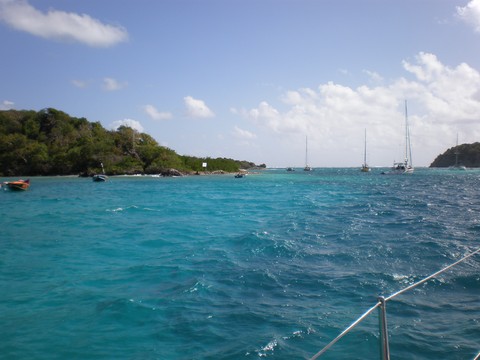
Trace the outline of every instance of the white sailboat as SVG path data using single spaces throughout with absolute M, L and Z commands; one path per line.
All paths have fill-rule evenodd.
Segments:
M 405 156 L 403 162 L 394 162 L 393 166 L 390 172 L 386 173 L 389 174 L 399 175 L 404 174 L 410 174 L 414 172 L 414 168 L 412 164 L 412 159 L 411 148 L 409 128 L 408 121 L 407 102 L 405 99 Z
M 305 164 L 304 171 L 310 171 L 314 170 L 308 165 L 308 137 L 306 137 L 306 145 L 305 160 Z
M 456 145 L 455 154 L 455 163 L 454 165 L 449 167 L 450 169 L 459 170 L 467 170 L 465 166 L 460 164 L 459 165 L 458 159 L 458 155 L 460 154 L 458 150 L 458 132 L 457 135 Z
M 371 169 L 370 168 L 367 163 L 366 146 L 366 130 L 365 128 L 365 133 L 364 150 L 364 161 L 362 165 L 361 170 L 363 172 L 370 172 Z

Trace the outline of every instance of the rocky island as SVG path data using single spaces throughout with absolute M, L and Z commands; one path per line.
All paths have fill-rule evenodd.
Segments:
M 443 153 L 437 156 L 435 160 L 431 163 L 430 167 L 433 168 L 434 167 L 438 168 L 458 166 L 464 166 L 468 168 L 476 168 L 480 167 L 480 142 L 476 142 L 471 144 L 464 144 L 460 145 L 450 148 Z

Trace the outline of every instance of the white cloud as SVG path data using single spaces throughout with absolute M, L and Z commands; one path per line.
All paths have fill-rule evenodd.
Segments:
M 107 91 L 114 91 L 119 90 L 124 88 L 129 84 L 125 82 L 121 83 L 115 79 L 106 77 L 106 78 L 103 79 L 103 89 Z
M 129 127 L 141 133 L 144 132 L 144 129 L 140 122 L 132 119 L 125 119 L 121 120 L 118 120 L 111 123 L 109 127 L 114 130 L 117 130 L 119 127 L 124 126 Z
M 417 65 L 413 65 L 404 61 L 404 68 L 415 75 L 418 81 L 412 83 L 410 87 L 413 94 L 422 101 L 431 117 L 436 119 L 437 122 L 447 122 L 467 120 L 477 120 L 480 113 L 480 73 L 465 63 L 462 63 L 455 68 L 451 68 L 442 64 L 435 55 L 427 53 L 421 53 L 416 57 Z
M 86 88 L 88 84 L 86 81 L 80 80 L 72 80 L 71 82 L 75 87 L 82 88 Z
M 207 118 L 214 117 L 215 115 L 208 107 L 203 100 L 194 99 L 193 97 L 189 96 L 185 97 L 184 96 L 184 101 L 186 108 L 187 114 L 189 117 L 196 118 Z
M 237 126 L 235 126 L 234 129 L 234 135 L 238 138 L 246 140 L 256 139 L 256 135 L 253 133 L 242 129 Z
M 49 39 L 72 41 L 83 43 L 90 46 L 99 47 L 107 47 L 128 40 L 128 33 L 123 27 L 104 24 L 98 20 L 86 14 L 78 14 L 55 10 L 50 10 L 45 13 L 38 10 L 29 4 L 27 0 L 0 0 L 0 20 L 4 22 L 13 28 L 22 31 L 44 38 Z
M 0 110 L 9 110 L 13 109 L 14 105 L 14 102 L 8 100 L 4 100 L 1 104 L 0 106 Z
M 277 110 L 265 101 L 264 101 L 259 104 L 258 108 L 252 109 L 248 112 L 248 116 L 258 122 L 263 123 L 270 129 L 274 131 L 279 131 L 284 130 L 284 116 Z
M 161 112 L 156 109 L 153 105 L 145 105 L 143 108 L 145 112 L 151 118 L 155 120 L 167 120 L 172 118 L 172 114 L 169 112 Z
M 480 32 L 480 0 L 472 0 L 464 7 L 456 7 L 457 15 L 465 22 L 473 27 L 475 32 Z
M 373 162 L 377 165 L 389 165 L 394 158 L 402 158 L 392 153 L 403 140 L 404 99 L 408 100 L 413 149 L 417 149 L 417 162 L 426 166 L 440 153 L 446 150 L 460 128 L 460 137 L 477 141 L 480 136 L 478 125 L 480 110 L 480 73 L 465 63 L 452 67 L 442 64 L 435 55 L 427 53 L 419 53 L 413 62 L 404 61 L 404 68 L 410 80 L 405 77 L 398 78 L 385 85 L 376 87 L 362 86 L 354 88 L 331 82 L 319 85 L 317 89 L 306 88 L 285 92 L 281 99 L 287 109 L 283 112 L 263 100 L 257 107 L 243 112 L 253 123 L 276 133 L 284 138 L 301 139 L 304 135 L 309 135 L 309 145 L 319 153 L 325 154 L 336 153 L 336 158 L 351 159 L 356 146 L 361 154 L 363 131 L 367 128 L 370 146 L 375 147 L 372 151 L 376 157 Z M 334 163 L 328 163 L 329 157 L 325 155 L 322 159 L 322 166 L 340 166 Z
M 383 81 L 383 77 L 375 71 L 363 70 L 364 73 L 368 75 L 371 81 L 375 83 L 380 83 Z

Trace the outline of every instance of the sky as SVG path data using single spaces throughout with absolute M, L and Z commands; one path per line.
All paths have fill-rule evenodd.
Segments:
M 126 125 L 152 136 L 160 145 L 169 147 L 179 154 L 201 157 L 223 157 L 250 161 L 270 167 L 303 167 L 306 161 L 313 167 L 359 167 L 363 162 L 366 131 L 367 162 L 372 166 L 389 166 L 395 161 L 403 160 L 405 144 L 405 106 L 406 102 L 414 167 L 429 166 L 437 156 L 455 145 L 480 141 L 480 0 L 81 0 L 0 0 L 0 110 L 36 110 L 53 107 L 72 116 L 100 122 L 107 130 Z

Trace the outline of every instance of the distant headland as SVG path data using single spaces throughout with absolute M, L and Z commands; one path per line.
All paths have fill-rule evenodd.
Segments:
M 480 143 L 476 142 L 471 144 L 464 144 L 460 145 L 450 148 L 443 153 L 437 156 L 435 160 L 431 163 L 430 167 L 434 167 L 439 168 L 446 167 L 463 166 L 469 168 L 476 168 L 480 167 Z
M 104 171 L 108 175 L 159 174 L 163 176 L 194 174 L 238 172 L 240 169 L 265 168 L 266 164 L 256 165 L 252 162 L 221 158 L 202 158 L 177 154 L 174 150 L 159 145 L 155 139 L 146 133 L 141 133 L 129 127 L 122 126 L 115 130 L 107 130 L 98 122 L 91 122 L 84 118 L 75 118 L 57 109 L 47 108 L 37 112 L 32 110 L 8 110 L 0 111 L 0 176 L 71 175 L 90 176 Z

